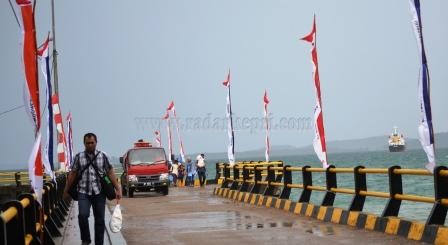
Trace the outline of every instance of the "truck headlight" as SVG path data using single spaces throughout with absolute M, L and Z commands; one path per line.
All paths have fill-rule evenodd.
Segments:
M 159 178 L 161 181 L 169 179 L 168 178 L 168 173 L 164 173 L 162 174 L 161 174 Z
M 128 177 L 128 181 L 131 182 L 138 182 L 137 176 L 135 175 L 129 175 Z

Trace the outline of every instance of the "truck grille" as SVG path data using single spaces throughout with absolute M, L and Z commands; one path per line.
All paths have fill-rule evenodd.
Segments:
M 153 175 L 149 176 L 137 176 L 138 180 L 138 182 L 149 182 L 158 181 L 160 177 L 160 175 Z

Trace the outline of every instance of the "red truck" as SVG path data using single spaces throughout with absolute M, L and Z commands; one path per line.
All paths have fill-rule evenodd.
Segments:
M 123 194 L 131 198 L 134 196 L 134 192 L 144 192 L 155 191 L 163 194 L 164 195 L 168 195 L 169 191 L 169 172 L 168 163 L 164 148 L 158 147 L 154 147 L 148 142 L 139 139 L 138 142 L 134 143 L 134 147 L 126 151 L 126 153 L 120 159 L 123 169 L 123 173 L 121 176 L 121 182 Z

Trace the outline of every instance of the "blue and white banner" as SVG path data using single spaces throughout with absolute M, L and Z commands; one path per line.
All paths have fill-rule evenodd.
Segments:
M 47 140 L 45 148 L 45 155 L 43 158 L 43 163 L 45 167 L 45 172 L 54 179 L 54 164 L 53 159 L 54 161 L 53 152 L 53 122 L 52 99 L 52 94 L 51 75 L 50 66 L 49 47 L 50 39 L 51 38 L 47 37 L 46 41 L 41 45 L 37 52 L 40 60 L 41 66 L 41 70 L 46 81 L 46 96 L 47 102 L 46 100 L 47 108 Z
M 418 87 L 418 97 L 421 115 L 421 119 L 418 128 L 419 140 L 428 158 L 428 162 L 425 166 L 429 171 L 433 172 L 436 165 L 435 158 L 434 133 L 432 119 L 430 96 L 430 79 L 424 45 L 423 38 L 421 17 L 420 8 L 420 0 L 410 0 L 412 19 L 412 24 L 415 34 L 417 40 L 417 44 L 421 55 L 421 60 L 422 66 L 420 71 Z
M 231 102 L 230 85 L 230 69 L 227 77 L 223 84 L 227 89 L 228 90 L 227 97 L 227 103 L 226 110 L 228 121 L 228 135 L 229 139 L 228 152 L 228 157 L 230 166 L 232 166 L 235 164 L 234 143 L 234 134 L 232 116 Z

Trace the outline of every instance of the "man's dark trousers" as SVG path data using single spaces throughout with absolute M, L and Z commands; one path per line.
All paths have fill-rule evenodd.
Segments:
M 98 195 L 88 195 L 81 193 L 78 194 L 78 208 L 79 212 L 78 216 L 78 220 L 81 233 L 81 239 L 83 242 L 90 243 L 91 241 L 89 226 L 88 220 L 90 212 L 90 207 L 92 207 L 95 221 L 94 229 L 95 231 L 95 245 L 103 245 L 104 241 L 105 223 L 105 204 L 106 200 L 105 196 L 102 192 Z

